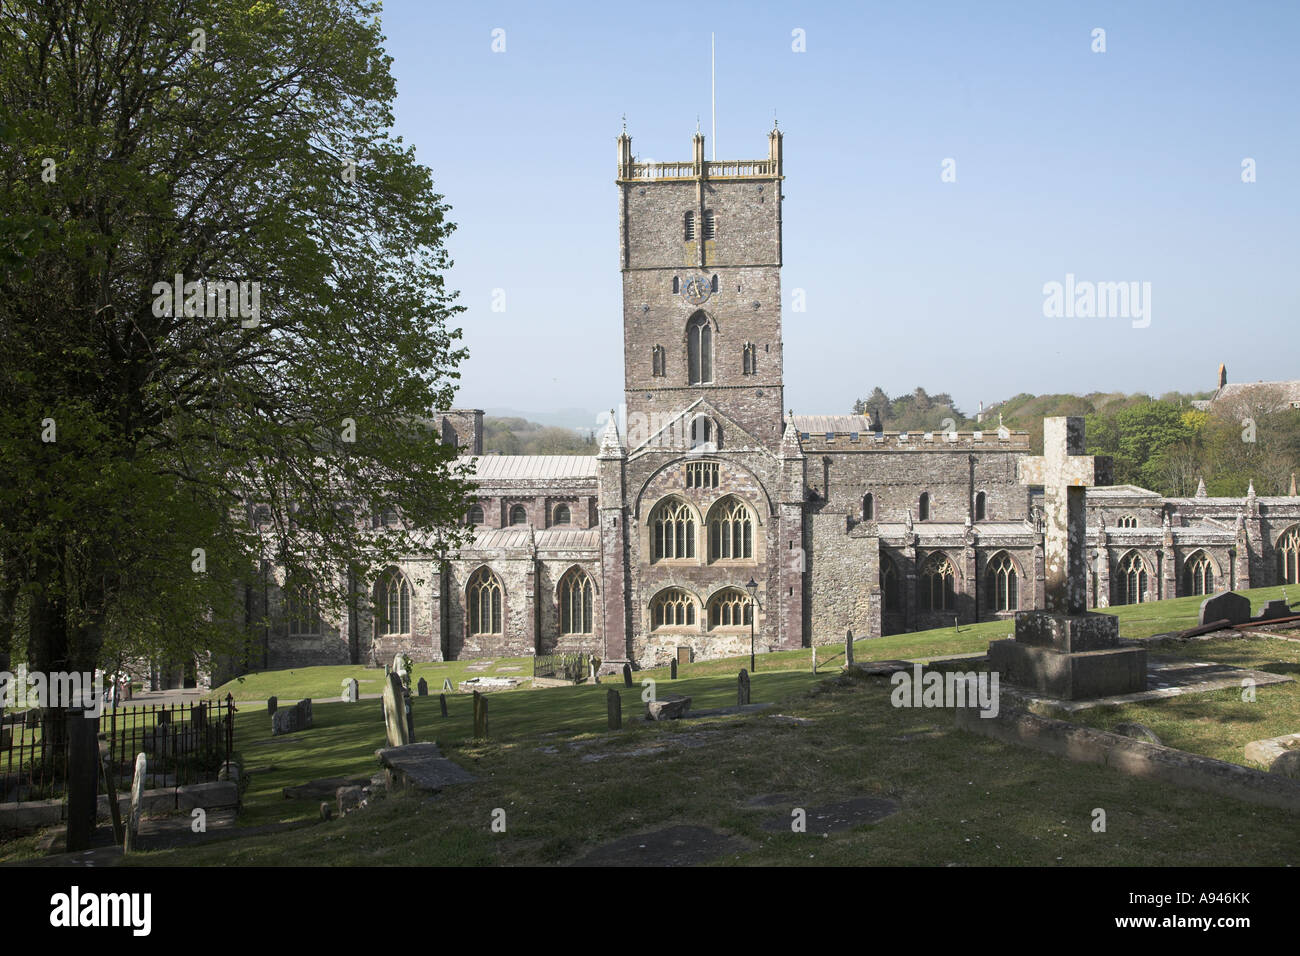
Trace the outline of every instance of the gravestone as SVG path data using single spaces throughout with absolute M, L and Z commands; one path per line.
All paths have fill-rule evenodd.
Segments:
M 1282 617 L 1292 616 L 1292 612 L 1287 601 L 1283 599 L 1275 599 L 1267 602 L 1262 609 L 1256 620 L 1264 620 Z
M 589 672 L 588 679 L 590 683 L 594 685 L 599 683 L 598 677 L 596 673 L 596 669 L 594 661 L 589 661 Z
M 439 694 L 440 709 L 441 717 L 445 718 L 448 716 L 448 712 L 446 696 L 445 694 Z
M 1146 648 L 1129 643 L 1120 644 L 1118 618 L 1113 615 L 1087 612 L 1086 487 L 1109 484 L 1110 460 L 1084 455 L 1084 420 L 1079 417 L 1044 418 L 1044 455 L 1019 460 L 1019 483 L 1044 487 L 1044 558 L 1046 610 L 1020 611 L 1015 614 L 1015 638 L 989 643 L 989 667 L 1006 681 L 1049 697 L 1074 700 L 1140 692 L 1146 690 Z
M 268 715 L 273 716 L 277 710 L 278 704 L 277 698 L 274 696 L 268 697 L 267 708 Z
M 428 695 L 428 681 L 423 677 L 419 679 L 417 686 L 417 695 L 421 697 Z
M 208 716 L 208 705 L 204 702 L 199 702 L 191 707 L 190 719 L 192 727 L 196 728 L 201 728 L 206 727 Z
M 1229 591 L 1205 598 L 1200 605 L 1198 615 L 1198 625 L 1204 625 L 1227 620 L 1233 625 L 1249 622 L 1251 614 L 1251 601 L 1247 597 Z
M 130 804 L 123 848 L 125 853 L 133 852 L 138 837 L 145 780 L 147 769 L 147 759 L 145 754 L 139 753 L 136 758 L 132 784 Z
M 489 734 L 488 725 L 488 704 L 487 697 L 477 691 L 473 691 L 473 712 L 474 734 L 475 739 L 487 739 Z
M 453 692 L 453 688 L 449 678 L 444 678 L 444 683 L 442 688 L 443 692 Z
M 354 703 L 359 701 L 359 682 L 354 678 L 350 678 L 343 681 L 344 691 L 344 701 L 350 703 Z
M 621 695 L 613 688 L 609 688 L 607 692 L 607 711 L 608 725 L 610 730 L 620 730 L 622 725 L 621 710 Z
M 295 707 L 297 714 L 297 729 L 300 730 L 310 729 L 313 725 L 312 700 L 309 698 L 298 701 Z
M 737 687 L 737 706 L 746 706 L 750 704 L 750 677 L 747 670 L 741 669 L 738 674 Z
M 814 676 L 818 673 L 817 666 L 818 668 L 817 659 L 817 650 L 814 645 L 811 649 L 811 672 Z
M 678 663 L 675 658 L 670 661 L 670 679 L 674 680 L 678 679 Z
M 387 742 L 390 747 L 402 746 L 411 743 L 410 724 L 407 717 L 405 700 L 399 676 L 391 672 L 385 677 L 383 692 L 383 708 Z
M 633 687 L 632 671 L 630 663 L 625 663 L 622 670 L 625 687 L 629 688 Z
M 299 713 L 296 708 L 277 709 L 272 715 L 272 736 L 278 736 L 295 732 L 298 728 L 298 717 Z
M 854 644 L 853 633 L 850 628 L 846 633 L 845 644 L 845 662 L 846 666 L 854 664 Z
M 691 648 L 688 646 L 679 646 L 677 649 L 677 662 L 679 667 L 687 665 L 691 662 Z

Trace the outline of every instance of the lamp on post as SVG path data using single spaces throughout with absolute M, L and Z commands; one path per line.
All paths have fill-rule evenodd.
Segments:
M 750 598 L 751 649 L 751 655 L 750 674 L 754 673 L 755 669 L 755 628 L 756 606 L 756 594 L 758 587 L 758 583 L 751 577 L 745 586 Z

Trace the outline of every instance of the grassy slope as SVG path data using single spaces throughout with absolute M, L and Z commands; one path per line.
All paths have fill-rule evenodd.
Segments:
M 891 708 L 887 681 L 810 675 L 807 651 L 761 657 L 753 682 L 753 699 L 779 701 L 782 711 L 813 719 L 809 726 L 791 726 L 762 715 L 737 720 L 631 726 L 615 736 L 605 733 L 605 686 L 493 695 L 490 699 L 491 741 L 472 741 L 469 699 L 452 697 L 450 718 L 440 719 L 436 697 L 415 700 L 417 738 L 438 740 L 445 752 L 479 776 L 479 783 L 450 789 L 437 797 L 400 794 L 340 821 L 191 850 L 145 854 L 136 861 L 146 865 L 262 864 L 525 864 L 570 862 L 605 840 L 671 823 L 692 822 L 725 829 L 748 839 L 752 849 L 735 862 L 755 864 L 854 864 L 1211 865 L 1299 863 L 1294 815 L 1140 781 L 1103 768 L 1075 764 L 957 732 L 947 712 Z M 383 734 L 380 704 L 371 700 L 354 705 L 321 703 L 312 731 L 272 741 L 264 712 L 241 713 L 236 731 L 251 779 L 244 825 L 315 817 L 315 805 L 281 798 L 280 787 L 319 777 L 371 773 Z M 1235 691 L 1090 713 L 1081 718 L 1100 727 L 1133 718 L 1152 725 L 1168 743 L 1235 760 L 1245 740 L 1284 732 L 1300 719 L 1300 689 L 1284 685 L 1260 688 L 1257 705 L 1241 704 Z M 844 798 L 874 793 L 900 799 L 904 811 L 876 825 L 821 838 L 761 830 L 763 820 Z M 1158 651 L 1294 673 L 1300 645 L 1260 638 L 1162 645 Z M 863 641 L 856 654 L 878 658 L 979 649 L 1008 626 L 997 624 Z M 687 693 L 702 707 L 734 702 L 736 661 L 692 665 L 681 681 L 660 683 L 659 693 Z M 1200 600 L 1191 598 L 1118 610 L 1126 636 L 1141 636 L 1186 626 Z M 582 763 L 582 753 L 632 749 L 702 731 L 710 734 L 704 746 Z M 762 811 L 744 807 L 749 797 L 785 793 L 790 801 Z M 640 688 L 619 688 L 626 717 L 641 713 Z M 1108 832 L 1094 834 L 1088 825 L 1097 806 L 1107 810 Z M 496 807 L 507 813 L 507 833 L 492 833 L 489 822 Z M 1251 592 L 1257 606 L 1280 589 Z

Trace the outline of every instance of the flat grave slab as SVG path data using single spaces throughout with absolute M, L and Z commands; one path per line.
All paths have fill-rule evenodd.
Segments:
M 691 866 L 710 862 L 728 855 L 737 855 L 750 849 L 750 843 L 727 833 L 696 825 L 678 825 L 643 833 L 622 837 L 600 846 L 575 862 L 575 866 Z
M 862 825 L 875 823 L 899 811 L 902 807 L 896 800 L 878 797 L 859 797 L 817 807 L 805 807 L 807 834 L 819 835 L 846 830 Z M 762 823 L 762 829 L 771 832 L 790 832 L 793 817 L 788 811 L 786 814 L 769 818 Z M 798 805 L 789 805 L 791 811 Z
M 476 777 L 449 759 L 442 756 L 437 743 L 416 743 L 397 747 L 379 749 L 376 754 L 380 762 L 394 774 L 416 789 L 432 792 L 437 792 L 447 786 L 476 781 Z
M 349 786 L 365 786 L 370 784 L 370 776 L 358 777 L 334 777 L 315 780 L 304 784 L 283 788 L 283 794 L 286 799 L 302 799 L 316 801 L 333 799 L 338 788 Z

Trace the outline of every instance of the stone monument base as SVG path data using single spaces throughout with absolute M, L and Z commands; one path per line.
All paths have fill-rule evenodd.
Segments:
M 989 670 L 997 671 L 1002 681 L 1032 690 L 1044 696 L 1074 700 L 1146 691 L 1147 656 L 1145 646 L 1120 642 L 1117 618 L 1111 615 L 1092 613 L 1072 616 L 1040 611 L 1026 611 L 1015 614 L 1015 639 L 990 642 L 989 648 Z

